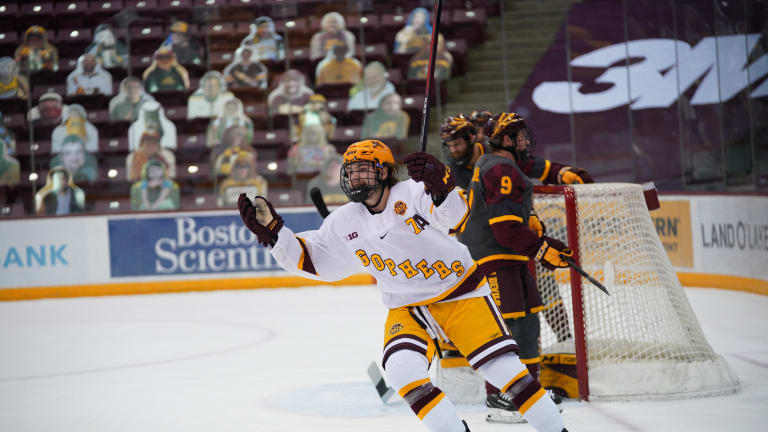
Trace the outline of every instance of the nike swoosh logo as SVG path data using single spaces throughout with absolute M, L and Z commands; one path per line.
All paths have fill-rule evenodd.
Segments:
M 380 236 L 380 239 L 384 239 L 388 233 L 387 231 L 383 236 Z

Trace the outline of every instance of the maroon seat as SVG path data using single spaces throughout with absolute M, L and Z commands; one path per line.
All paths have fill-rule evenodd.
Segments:
M 228 50 L 229 51 L 211 52 L 210 56 L 211 62 L 211 66 L 213 69 L 222 70 L 233 61 L 233 52 Z
M 17 29 L 17 18 L 19 10 L 18 4 L 15 2 L 4 2 L 0 7 L 0 33 L 13 31 L 14 33 Z
M 143 11 L 152 11 L 157 10 L 157 0 L 125 0 L 125 8 L 131 8 L 136 10 L 140 12 Z
M 174 17 L 180 19 L 187 17 L 188 19 L 188 11 L 192 8 L 193 4 L 192 0 L 157 0 L 157 10 L 164 16 Z
M 130 198 L 100 198 L 102 199 L 93 200 L 93 211 L 99 213 L 122 212 L 127 212 L 131 211 L 130 204 Z M 88 201 L 87 196 L 86 199 Z
M 253 137 L 252 146 L 256 148 L 271 147 L 288 147 L 289 143 L 289 133 L 287 129 L 278 129 L 270 131 L 256 130 Z
M 53 1 L 37 0 L 32 0 L 34 1 L 22 2 L 17 18 L 19 23 L 23 29 L 31 25 L 41 25 L 47 29 L 51 24 L 54 12 L 54 6 Z M 49 34 L 49 40 L 53 40 L 50 36 Z
M 472 45 L 476 45 L 482 42 L 486 39 L 486 11 L 482 9 L 475 9 L 473 10 L 454 10 L 451 16 L 452 25 L 446 28 L 451 28 L 450 37 L 457 39 L 466 39 Z
M 89 13 L 90 27 L 94 28 L 108 18 L 116 14 L 124 9 L 124 0 L 91 0 L 90 4 Z
M 186 121 L 187 117 L 187 110 L 186 106 L 182 105 L 174 106 L 167 106 L 163 104 L 165 108 L 165 113 L 167 118 L 173 122 L 178 124 L 179 121 Z
M 111 166 L 100 166 L 98 170 L 97 182 L 102 183 L 106 183 L 127 182 L 127 176 L 126 170 L 124 162 L 123 164 Z
M 99 154 L 128 154 L 128 142 L 127 137 L 117 137 L 115 138 L 101 138 L 99 141 Z
M 12 53 L 20 43 L 20 40 L 17 31 L 14 29 L 2 29 L 0 32 L 0 49 L 4 52 Z M 13 21 L 13 18 L 6 17 L 4 14 L 0 14 L 0 22 L 1 22 L 7 19 Z M 0 28 L 4 27 L 0 24 Z
M 379 27 L 380 18 L 378 14 L 374 13 L 364 13 L 362 17 L 356 13 L 354 14 L 349 14 L 345 16 L 346 27 L 354 34 L 357 40 L 357 43 L 360 43 L 359 36 L 359 32 L 361 25 L 363 28 L 364 36 L 366 44 L 369 44 L 384 41 L 382 33 Z
M 63 2 L 60 1 L 56 3 L 54 10 L 56 21 L 56 26 L 59 28 L 85 28 L 87 24 L 87 19 L 89 12 L 88 2 L 81 0 L 68 0 Z
M 108 110 L 104 109 L 98 109 L 98 106 L 93 109 L 89 109 L 87 114 L 88 119 L 95 127 L 101 131 L 104 127 L 105 128 L 109 127 L 110 119 Z M 99 106 L 108 106 L 108 98 L 102 98 L 103 103 Z
M 62 46 L 65 46 L 69 44 L 76 44 L 83 45 L 83 49 L 92 42 L 93 38 L 92 32 L 89 28 L 75 27 L 68 27 L 66 28 L 62 28 L 57 31 L 57 35 L 56 42 L 60 57 L 64 57 L 61 53 Z
M 3 113 L 4 116 L 10 113 L 19 113 L 27 111 L 27 101 L 23 99 L 18 98 L 14 98 L 0 99 L 0 113 Z
M 20 156 L 30 156 L 33 152 L 36 156 L 41 155 L 49 155 L 51 152 L 51 144 L 50 137 L 44 140 L 42 139 L 37 139 L 31 144 L 27 141 L 21 141 L 17 142 L 16 153 Z
M 6 217 L 10 218 L 15 217 L 22 217 L 25 215 L 25 211 L 23 202 L 19 200 L 12 204 L 6 204 L 0 205 L 0 217 Z
M 463 39 L 446 40 L 446 47 L 451 54 L 453 58 L 452 76 L 460 76 L 465 74 L 467 70 L 467 42 Z
M 352 85 L 347 83 L 340 83 L 338 84 L 327 84 L 321 85 L 316 87 L 316 92 L 321 94 L 327 98 L 325 99 L 341 99 L 348 98 L 350 89 Z
M 226 39 L 232 39 L 234 34 L 236 31 L 236 27 L 235 23 L 231 22 L 223 22 L 210 24 L 207 27 L 208 34 L 211 40 Z M 246 23 L 237 23 L 238 24 L 248 24 Z M 246 35 L 247 33 L 247 27 L 246 29 Z M 237 42 L 239 43 L 239 39 Z
M 205 134 L 190 134 L 186 135 L 177 135 L 178 147 L 179 152 L 195 151 L 199 151 L 202 149 L 206 149 L 206 139 Z
M 176 179 L 180 182 L 202 182 L 210 180 L 211 176 L 210 163 L 206 161 L 201 161 L 199 162 L 194 162 L 177 164 L 177 170 Z
M 344 148 L 344 149 L 353 143 L 359 141 L 361 137 L 361 127 L 355 126 L 351 126 L 347 127 L 337 127 L 334 136 L 328 140 L 338 148 Z
M 296 206 L 305 204 L 305 191 L 298 189 L 268 189 L 268 199 L 276 206 Z
M 138 23 L 130 26 L 130 33 L 132 42 L 137 41 L 153 40 L 162 41 L 167 37 L 162 26 L 160 25 L 150 25 Z
M 358 43 L 356 46 L 356 58 L 362 60 L 363 56 L 363 51 L 365 51 L 365 55 L 366 63 L 374 61 L 378 61 L 386 64 L 389 57 L 387 45 L 383 43 L 369 44 L 367 40 L 366 41 L 367 46 L 363 47 Z
M 213 193 L 205 193 L 195 192 L 193 193 L 183 194 L 181 197 L 181 208 L 185 210 L 189 210 L 212 209 L 217 207 L 217 196 Z

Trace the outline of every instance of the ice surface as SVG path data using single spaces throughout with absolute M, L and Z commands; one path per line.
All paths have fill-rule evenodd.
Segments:
M 380 356 L 385 312 L 375 286 L 357 286 L 217 292 L 45 300 L 0 303 L 0 431 L 18 432 L 31 431 L 357 431 L 374 432 L 425 431 L 418 420 L 397 396 L 394 404 L 384 406 L 368 383 L 366 367 Z M 734 395 L 690 400 L 620 403 L 565 402 L 564 421 L 570 431 L 766 431 L 768 416 L 768 297 L 739 292 L 707 289 L 685 289 L 712 347 L 728 361 L 742 381 L 741 391 Z M 460 413 L 474 431 L 533 431 L 529 425 L 486 424 L 483 406 L 459 406 Z

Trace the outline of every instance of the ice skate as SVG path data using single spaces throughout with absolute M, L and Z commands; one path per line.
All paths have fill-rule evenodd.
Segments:
M 488 408 L 488 413 L 485 420 L 490 423 L 526 423 L 526 421 L 512 401 L 511 397 L 507 394 L 498 392 L 492 394 L 488 394 L 486 400 L 486 405 Z

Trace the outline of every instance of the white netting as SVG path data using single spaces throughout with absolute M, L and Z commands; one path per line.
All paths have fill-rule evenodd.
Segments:
M 703 333 L 657 235 L 645 203 L 641 186 L 632 184 L 575 185 L 581 267 L 600 281 L 604 282 L 603 270 L 605 261 L 609 260 L 615 268 L 615 279 L 608 296 L 583 279 L 583 304 L 588 357 L 589 390 L 591 399 L 659 399 L 702 396 L 735 392 L 738 388 L 738 378 L 725 361 L 712 350 Z M 548 307 L 541 316 L 542 352 L 574 352 L 572 296 L 568 270 L 549 272 L 539 265 L 537 269 L 537 279 L 540 292 Z M 537 194 L 533 197 L 535 210 L 546 227 L 548 235 L 567 242 L 567 233 L 564 195 Z

